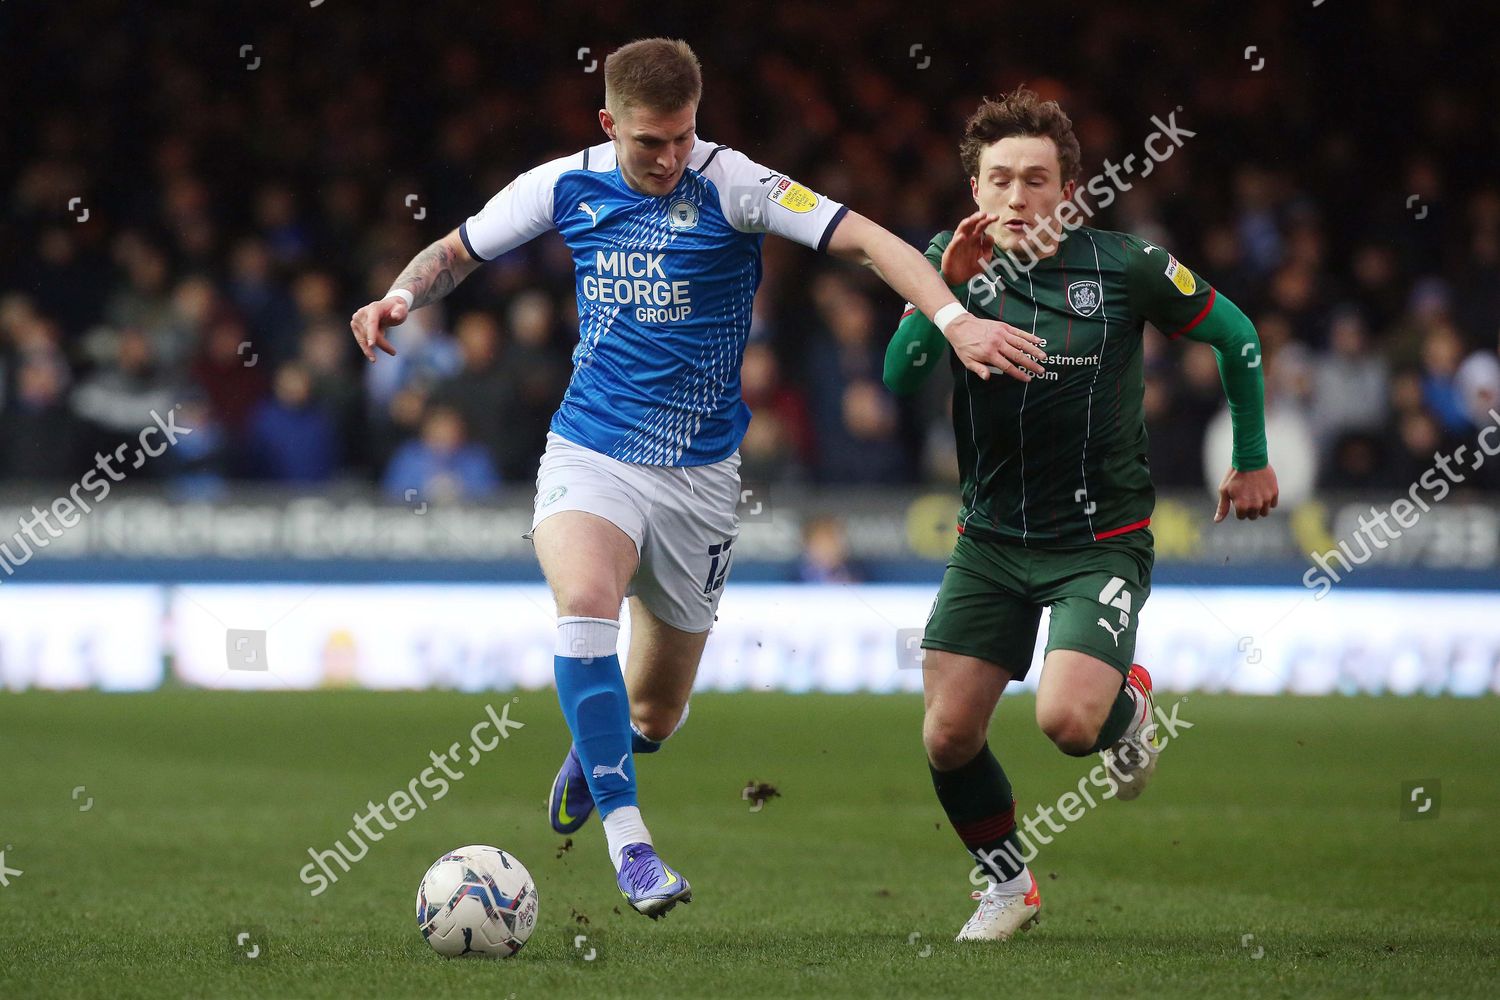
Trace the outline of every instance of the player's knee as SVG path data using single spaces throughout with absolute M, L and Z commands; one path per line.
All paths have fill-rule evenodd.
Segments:
M 554 587 L 558 614 L 565 617 L 587 617 L 619 620 L 623 597 L 617 590 L 606 582 L 594 581 L 581 581 L 575 584 Z
M 1038 724 L 1045 734 L 1061 751 L 1072 756 L 1085 756 L 1090 753 L 1098 737 L 1099 725 L 1075 707 L 1045 708 L 1038 705 Z
M 932 767 L 940 771 L 953 770 L 973 760 L 983 746 L 986 736 L 985 730 L 930 716 L 924 721 L 923 741 L 928 760 Z
M 631 705 L 632 722 L 645 738 L 657 742 L 663 741 L 673 734 L 683 714 L 683 706 L 655 700 L 651 701 L 633 701 Z

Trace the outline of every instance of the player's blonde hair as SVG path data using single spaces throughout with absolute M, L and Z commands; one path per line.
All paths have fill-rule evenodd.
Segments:
M 961 163 L 967 177 L 977 177 L 981 155 L 989 145 L 1011 136 L 1051 138 L 1057 149 L 1063 185 L 1079 177 L 1081 162 L 1081 151 L 1071 120 L 1056 101 L 1042 101 L 1034 91 L 1021 87 L 997 99 L 986 98 L 966 123 L 964 136 L 960 146 Z
M 605 106 L 617 114 L 633 107 L 642 107 L 655 112 L 670 113 L 699 102 L 702 90 L 700 62 L 692 49 L 684 40 L 663 38 L 647 38 L 631 42 L 612 52 L 605 60 Z

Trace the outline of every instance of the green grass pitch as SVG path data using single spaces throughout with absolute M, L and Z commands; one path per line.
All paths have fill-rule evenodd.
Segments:
M 0 842 L 9 884 L 0 889 L 0 996 L 197 997 L 767 997 L 1494 996 L 1500 942 L 1500 699 L 1186 697 L 1179 716 L 1194 725 L 1166 749 L 1153 786 L 1135 803 L 1104 802 L 1058 834 L 1034 864 L 1045 902 L 1040 928 L 1004 946 L 958 946 L 950 939 L 971 911 L 966 858 L 933 798 L 920 747 L 918 696 L 699 695 L 690 722 L 661 754 L 640 760 L 644 813 L 665 856 L 692 880 L 696 900 L 655 924 L 627 909 L 614 886 L 596 819 L 565 850 L 546 826 L 544 797 L 567 740 L 552 692 L 519 692 L 509 717 L 524 724 L 431 807 L 372 845 L 366 858 L 316 899 L 298 877 L 309 847 L 330 847 L 364 805 L 405 786 L 442 750 L 514 695 L 434 693 L 247 694 L 173 691 L 147 695 L 25 693 L 0 697 Z M 474 842 L 500 845 L 525 861 L 540 886 L 540 925 L 523 953 L 505 962 L 441 960 L 414 926 L 414 888 L 429 863 L 447 849 Z M 1029 697 L 1003 702 L 991 738 L 1016 787 L 1022 812 L 1075 787 L 1092 762 L 1063 757 L 1036 731 Z M 1419 819 L 1401 819 L 1402 781 L 1440 778 L 1442 798 Z M 773 783 L 781 794 L 753 813 L 740 792 L 749 779 Z M 240 930 L 250 937 L 253 960 L 234 951 Z

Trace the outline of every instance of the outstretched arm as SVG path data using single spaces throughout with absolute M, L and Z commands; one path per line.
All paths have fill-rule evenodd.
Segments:
M 554 227 L 552 212 L 555 182 L 562 173 L 586 163 L 586 152 L 556 159 L 521 174 L 460 226 L 418 254 L 403 271 L 385 297 L 360 309 L 351 319 L 351 327 L 365 357 L 373 363 L 375 347 L 393 356 L 396 352 L 386 338 L 384 331 L 405 321 L 410 310 L 417 309 L 443 298 L 483 262 L 491 260 Z
M 1264 384 L 1260 342 L 1250 319 L 1225 295 L 1215 293 L 1212 305 L 1200 322 L 1180 334 L 1188 339 L 1209 344 L 1215 352 L 1230 411 L 1233 434 L 1233 463 L 1221 483 L 1214 522 L 1222 521 L 1232 505 L 1239 519 L 1265 517 L 1278 503 L 1279 491 L 1274 471 L 1270 466 L 1267 449 L 1264 410 Z
M 840 220 L 826 248 L 830 254 L 872 268 L 883 281 L 936 325 L 966 367 L 985 380 L 992 370 L 1025 381 L 1045 371 L 1038 362 L 1047 356 L 1035 336 L 1003 323 L 975 317 L 962 307 L 929 261 L 920 252 L 891 233 L 851 210 Z
M 883 373 L 883 380 L 888 389 L 897 396 L 911 395 L 918 389 L 946 354 L 947 345 L 941 331 L 924 315 L 913 306 L 904 315 L 886 350 Z
M 443 298 L 481 264 L 468 253 L 456 228 L 417 255 L 393 283 L 392 290 L 403 289 L 409 292 L 414 299 L 408 308 L 417 309 Z
M 396 351 L 385 336 L 385 329 L 403 324 L 411 310 L 420 308 L 444 297 L 481 263 L 469 254 L 456 229 L 418 253 L 395 281 L 384 299 L 362 307 L 351 317 L 351 327 L 362 352 L 373 363 L 375 347 L 394 357 Z
M 886 353 L 883 380 L 887 387 L 898 396 L 910 395 L 917 390 L 946 352 L 946 345 L 941 331 L 909 302 Z M 960 222 L 952 234 L 937 234 L 923 257 L 942 274 L 945 284 L 958 295 L 968 296 L 967 285 L 973 276 L 980 273 L 991 254 L 992 243 L 984 234 L 986 227 L 997 220 L 996 216 L 977 211 Z
M 1249 319 L 1227 298 L 1164 249 L 1133 236 L 1121 237 L 1121 249 L 1125 257 L 1127 285 L 1133 311 L 1149 320 L 1173 340 L 1181 336 L 1213 346 L 1230 409 L 1233 432 L 1233 463 L 1220 484 L 1214 522 L 1222 521 L 1232 506 L 1238 519 L 1254 519 L 1268 515 L 1280 497 L 1275 475 L 1269 464 L 1264 417 L 1264 384 L 1259 340 Z

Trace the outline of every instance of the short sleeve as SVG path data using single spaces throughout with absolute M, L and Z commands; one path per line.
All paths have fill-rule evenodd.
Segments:
M 955 234 L 952 230 L 941 232 L 934 236 L 924 254 L 927 260 L 937 269 L 941 272 L 943 254 Z
M 483 208 L 460 226 L 461 239 L 471 256 L 480 261 L 491 260 L 555 227 L 553 216 L 553 200 L 557 180 L 565 170 L 579 168 L 582 154 L 574 154 L 541 165 L 520 175 L 491 199 Z
M 848 209 L 783 174 L 754 162 L 744 155 L 727 147 L 717 147 L 701 172 L 717 188 L 722 211 L 732 227 L 742 232 L 775 234 L 820 251 L 825 250 L 835 228 Z
M 1123 236 L 1129 299 L 1133 311 L 1148 320 L 1169 337 L 1180 336 L 1202 321 L 1212 307 L 1216 293 L 1210 284 L 1165 250 L 1136 237 Z

